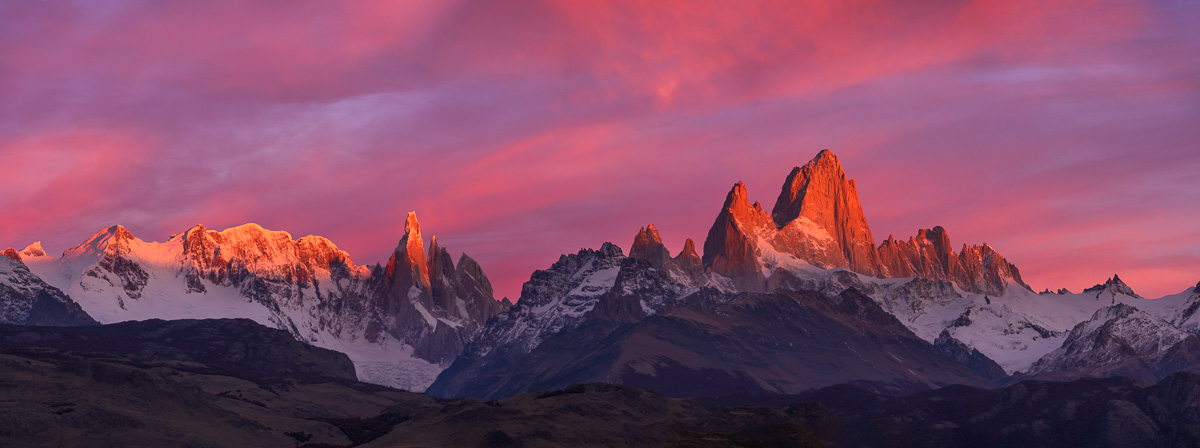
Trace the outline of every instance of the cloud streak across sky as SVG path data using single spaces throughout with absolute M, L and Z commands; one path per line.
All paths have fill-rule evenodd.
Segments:
M 49 0 L 0 2 L 0 163 L 7 173 L 0 185 L 0 245 L 20 246 L 38 239 L 56 253 L 111 224 L 122 223 L 143 239 L 160 241 L 199 222 L 216 229 L 254 221 L 268 228 L 329 237 L 361 263 L 384 262 L 401 236 L 406 212 L 416 210 L 425 230 L 454 252 L 466 251 L 480 261 L 501 295 L 515 297 L 532 270 L 548 267 L 560 254 L 611 241 L 627 248 L 638 228 L 653 221 L 674 252 L 688 236 L 701 243 L 732 183 L 743 180 L 754 199 L 770 204 L 788 172 L 826 147 L 837 153 L 857 185 L 875 237 L 907 238 L 921 228 L 944 225 L 955 244 L 988 242 L 1019 267 L 1031 286 L 1079 290 L 1118 273 L 1144 296 L 1176 293 L 1200 280 L 1200 60 L 1200 7 L 1195 2 L 991 1 L 881 2 L 565 2 L 81 1 Z

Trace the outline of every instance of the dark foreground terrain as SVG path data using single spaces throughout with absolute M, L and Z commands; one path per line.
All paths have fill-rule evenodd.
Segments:
M 371 446 L 677 446 L 681 447 L 804 446 L 1197 446 L 1200 436 L 1200 376 L 1180 373 L 1152 386 L 1127 378 L 1067 382 L 1025 382 L 998 391 L 956 385 L 904 397 L 887 397 L 850 386 L 835 386 L 799 396 L 752 397 L 763 405 L 725 406 L 692 399 L 678 399 L 622 385 L 588 384 L 488 401 L 469 399 L 448 400 L 356 382 L 352 364 L 340 353 L 298 344 L 284 333 L 243 320 L 151 321 L 76 328 L 0 326 L 0 446 L 189 446 L 193 447 L 248 446 L 314 447 Z

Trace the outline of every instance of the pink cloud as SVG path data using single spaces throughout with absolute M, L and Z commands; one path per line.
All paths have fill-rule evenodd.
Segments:
M 564 253 L 610 241 L 627 247 L 638 227 L 653 221 L 676 252 L 685 237 L 702 239 L 731 183 L 746 180 L 753 198 L 770 203 L 791 166 L 804 163 L 823 147 L 838 153 L 857 182 L 875 236 L 908 236 L 921 226 L 945 225 L 956 243 L 990 243 L 1016 263 L 1034 286 L 1081 288 L 1117 272 L 1145 295 L 1165 294 L 1194 283 L 1200 247 L 1188 225 L 1200 217 L 1188 206 L 1200 189 L 1195 178 L 1200 96 L 1196 8 L 1186 2 L 1140 3 L 981 1 L 921 3 L 861 2 L 698 3 L 694 2 L 203 2 L 8 2 L 0 9 L 0 165 L 17 168 L 0 188 L 0 234 L 9 246 L 44 238 L 51 250 L 62 249 L 113 223 L 124 223 L 145 239 L 161 239 L 197 223 L 219 228 L 254 221 L 271 228 L 329 237 L 363 264 L 386 259 L 400 236 L 405 212 L 417 209 L 425 230 L 454 251 L 469 252 L 491 274 L 500 294 L 515 297 L 530 271 L 546 267 Z

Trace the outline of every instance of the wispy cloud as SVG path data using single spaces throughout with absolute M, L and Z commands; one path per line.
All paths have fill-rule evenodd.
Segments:
M 825 147 L 836 151 L 856 179 L 875 236 L 907 237 L 920 227 L 946 225 L 956 243 L 990 243 L 1016 263 L 1033 286 L 1080 289 L 1117 272 L 1145 296 L 1176 292 L 1200 279 L 1200 242 L 1195 232 L 1200 164 L 1200 9 L 1193 2 L 1023 1 L 863 2 L 320 2 L 49 1 L 0 3 L 0 163 L 8 174 L 0 189 L 0 243 L 18 246 L 40 238 L 53 250 L 67 248 L 108 224 L 123 223 L 145 239 L 163 239 L 198 222 L 216 228 L 252 221 L 296 234 L 326 235 L 363 263 L 386 259 L 400 235 L 405 212 L 417 209 L 426 230 L 454 251 L 468 251 L 491 274 L 499 294 L 515 297 L 531 270 L 544 268 L 561 254 L 610 240 L 627 247 L 638 227 L 654 221 L 673 251 L 688 237 L 702 240 L 730 184 L 743 179 L 755 199 L 770 203 L 788 171 Z

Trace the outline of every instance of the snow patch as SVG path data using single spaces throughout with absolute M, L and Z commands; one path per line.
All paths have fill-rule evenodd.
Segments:
M 597 296 L 602 295 L 611 289 L 615 285 L 618 273 L 620 272 L 620 266 L 619 265 L 597 270 L 589 275 L 576 287 L 569 292 L 568 295 L 577 296 Z

